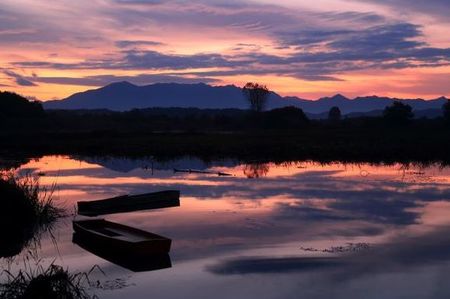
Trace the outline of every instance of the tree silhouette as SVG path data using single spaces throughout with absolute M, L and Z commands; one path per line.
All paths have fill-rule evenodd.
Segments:
M 384 109 L 383 116 L 385 120 L 392 124 L 398 124 L 396 125 L 407 124 L 414 116 L 414 115 L 412 111 L 412 107 L 399 101 L 395 101 L 391 106 L 388 106 Z
M 445 120 L 449 125 L 450 123 L 450 100 L 446 100 L 448 101 L 442 106 L 443 114 Z
M 248 178 L 259 178 L 267 175 L 268 172 L 270 168 L 269 164 L 265 163 L 253 163 L 245 165 L 243 172 L 247 177 Z
M 279 108 L 264 112 L 265 116 L 266 126 L 269 126 L 271 128 L 293 128 L 303 126 L 309 123 L 309 120 L 303 110 L 299 108 L 292 106 L 287 107 Z
M 15 93 L 4 91 L 6 92 L 0 92 L 0 116 L 7 117 L 25 117 L 42 116 L 44 113 L 44 111 L 41 103 L 37 101 L 31 101 Z
M 333 122 L 336 122 L 341 120 L 341 112 L 339 108 L 340 107 L 334 106 L 329 110 L 328 119 L 329 120 Z
M 269 89 L 264 85 L 257 83 L 249 82 L 244 86 L 243 91 L 243 93 L 247 100 L 249 101 L 251 110 L 255 111 L 256 112 L 260 112 L 264 110 L 268 97 L 270 93 Z

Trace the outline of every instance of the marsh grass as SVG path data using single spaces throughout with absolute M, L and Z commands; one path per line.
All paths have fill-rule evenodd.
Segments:
M 84 299 L 99 298 L 96 296 L 90 296 L 87 291 L 88 286 L 90 286 L 89 275 L 95 268 L 94 267 L 88 272 L 71 273 L 59 266 L 52 263 L 47 267 L 39 265 L 35 268 L 27 267 L 23 270 L 20 270 L 16 275 L 6 270 L 1 274 L 6 277 L 5 281 L 0 284 L 0 298 L 17 299 L 29 299 L 33 298 L 52 299 Z
M 50 232 L 57 219 L 65 215 L 64 211 L 55 205 L 53 195 L 55 188 L 54 184 L 49 190 L 41 186 L 38 178 L 34 177 L 29 174 L 19 177 L 10 172 L 0 174 L 0 233 L 2 244 L 0 248 L 0 257 L 12 257 L 18 254 L 25 248 L 38 246 L 41 235 L 45 232 Z

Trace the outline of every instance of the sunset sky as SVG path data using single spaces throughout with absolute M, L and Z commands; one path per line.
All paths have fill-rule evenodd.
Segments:
M 248 81 L 256 81 L 283 95 L 293 95 L 309 99 L 341 93 L 350 96 L 378 95 L 428 99 L 450 95 L 450 0 L 280 0 L 276 1 L 216 0 L 183 1 L 177 0 L 1 0 L 0 8 L 0 90 L 9 90 L 41 100 L 65 98 L 73 93 L 102 86 L 112 82 L 126 80 L 138 85 L 160 82 L 205 83 L 216 85 L 234 84 L 241 86 Z

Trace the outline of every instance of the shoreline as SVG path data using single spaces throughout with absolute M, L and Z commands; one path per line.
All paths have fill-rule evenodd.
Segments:
M 339 161 L 345 162 L 392 163 L 410 163 L 408 162 L 450 164 L 450 130 L 414 130 L 407 128 L 385 132 L 375 129 L 344 128 L 331 130 L 318 128 L 287 131 L 263 131 L 231 133 L 211 132 L 159 133 L 103 131 L 79 132 L 24 132 L 13 134 L 0 134 L 0 157 L 16 156 L 21 157 L 32 157 L 46 155 L 126 156 L 131 157 L 140 157 L 151 156 L 159 160 L 168 160 L 179 157 L 191 156 L 206 160 L 234 159 L 244 162 L 259 161 L 264 162 L 269 161 L 276 162 L 310 160 L 325 162 Z

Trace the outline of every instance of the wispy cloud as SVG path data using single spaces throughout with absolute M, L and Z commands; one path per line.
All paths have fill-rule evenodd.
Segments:
M 209 53 L 183 54 L 166 54 L 161 51 L 129 49 L 118 52 L 112 57 L 88 60 L 77 63 L 55 63 L 43 61 L 13 62 L 14 66 L 30 68 L 76 69 L 154 70 L 189 70 L 215 68 L 220 70 L 200 72 L 204 76 L 215 76 L 257 74 L 274 74 L 294 77 L 305 80 L 318 81 L 338 80 L 335 75 L 351 71 L 375 69 L 398 69 L 422 66 L 447 66 L 450 62 L 450 48 L 431 47 L 423 41 L 417 40 L 423 35 L 419 26 L 408 23 L 397 23 L 370 27 L 358 30 L 300 30 L 296 32 L 278 33 L 279 45 L 292 47 L 296 50 L 284 55 L 267 54 L 260 50 L 248 50 L 233 54 Z M 313 46 L 317 48 L 313 51 L 309 51 L 304 49 Z M 184 74 L 196 74 L 192 71 Z
M 154 83 L 170 83 L 174 82 L 181 83 L 213 83 L 219 81 L 217 79 L 206 77 L 189 77 L 181 75 L 169 74 L 139 74 L 131 76 L 107 75 L 103 75 L 80 77 L 34 77 L 28 79 L 38 82 L 54 84 L 67 85 L 96 86 L 101 86 L 109 84 L 113 82 L 126 81 L 133 82 L 131 83 L 142 85 Z
M 137 46 L 159 46 L 163 45 L 163 43 L 154 41 L 136 40 L 120 40 L 115 43 L 118 48 L 125 48 Z
M 3 73 L 11 78 L 15 81 L 17 85 L 22 86 L 37 86 L 37 84 L 36 84 L 31 81 L 26 79 L 21 75 L 9 70 L 4 70 Z
M 295 5 L 290 1 L 282 1 L 276 5 L 261 1 L 235 0 L 231 1 L 135 0 L 84 0 L 63 4 L 55 4 L 45 0 L 38 2 L 27 0 L 27 11 L 13 0 L 5 0 L 0 11 L 0 58 L 5 62 L 4 67 L 18 75 L 33 70 L 60 74 L 38 79 L 3 74 L 21 87 L 34 86 L 35 82 L 65 84 L 75 83 L 90 86 L 106 82 L 94 76 L 131 77 L 140 82 L 147 81 L 141 74 L 160 75 L 161 80 L 175 80 L 179 82 L 202 79 L 206 82 L 239 82 L 241 77 L 274 76 L 302 87 L 301 81 L 310 81 L 320 91 L 322 82 L 346 82 L 346 86 L 355 85 L 347 75 L 355 76 L 369 72 L 397 72 L 399 80 L 404 77 L 400 72 L 413 68 L 419 73 L 434 69 L 448 68 L 450 64 L 450 49 L 447 42 L 434 43 L 427 23 L 418 18 L 405 18 L 386 13 L 386 8 L 395 8 L 407 2 L 406 11 L 437 15 L 450 22 L 450 18 L 444 12 L 448 2 L 443 0 L 410 2 L 405 0 L 364 1 L 364 9 L 353 0 L 329 0 L 330 6 L 320 7 L 308 1 L 300 1 Z M 43 83 L 39 88 L 47 88 Z
M 405 0 L 363 0 L 363 1 L 371 3 L 378 5 L 384 5 L 389 7 L 396 11 L 400 10 L 404 13 L 428 14 L 435 17 L 439 17 L 442 21 L 450 22 L 449 15 L 449 6 L 450 4 L 448 0 L 417 0 L 413 1 Z M 354 2 L 356 0 L 348 0 Z

